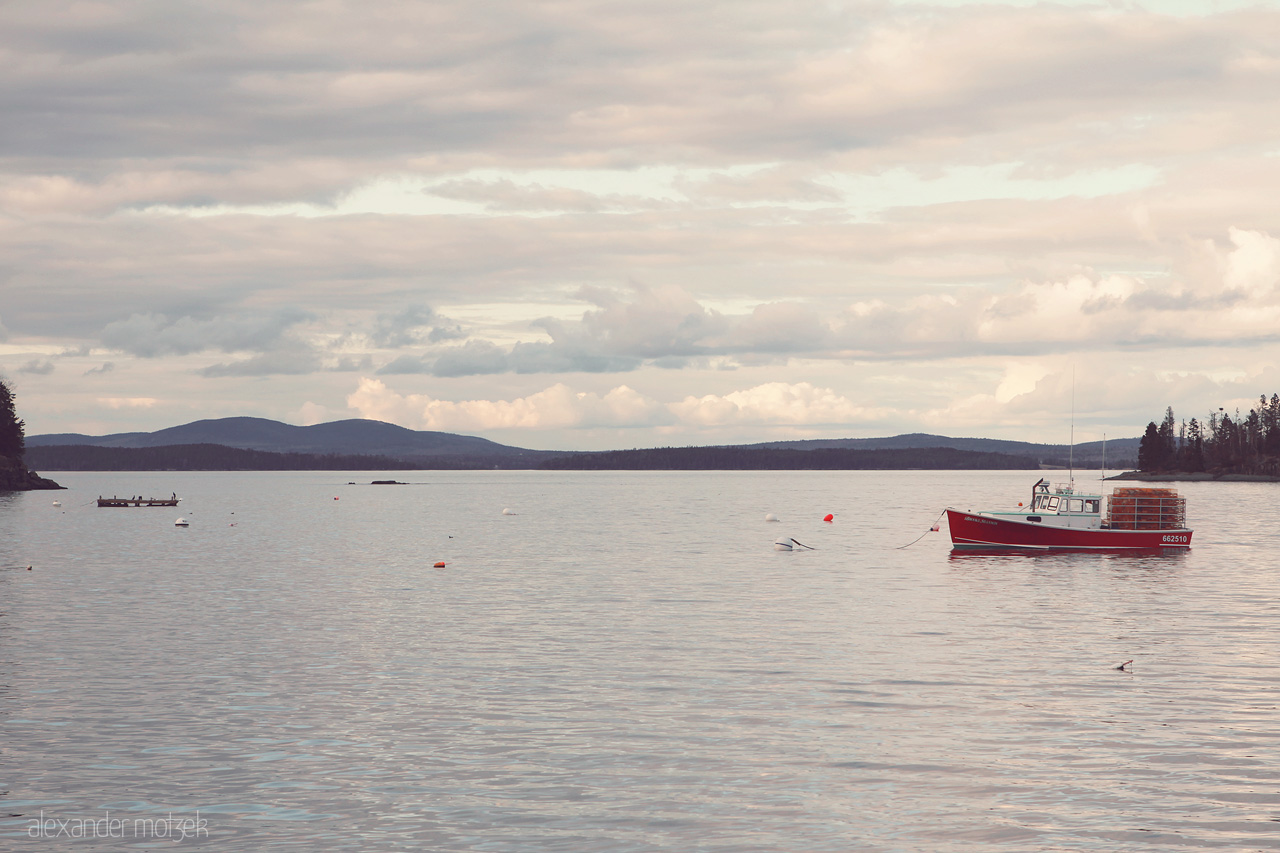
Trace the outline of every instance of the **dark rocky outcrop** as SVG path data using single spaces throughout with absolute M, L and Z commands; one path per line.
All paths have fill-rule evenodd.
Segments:
M 9 456 L 0 456 L 0 491 L 52 490 L 65 488 L 55 482 L 28 470 L 23 463 L 21 459 Z

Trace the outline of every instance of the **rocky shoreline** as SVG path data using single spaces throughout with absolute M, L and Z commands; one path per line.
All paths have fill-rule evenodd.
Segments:
M 28 470 L 19 458 L 0 456 L 0 491 L 56 490 L 65 488 L 55 482 Z
M 1231 482 L 1280 482 L 1280 478 L 1267 475 L 1260 475 L 1229 473 L 1189 472 L 1153 473 L 1137 471 L 1129 471 L 1106 478 L 1110 480 L 1123 480 L 1145 482 L 1203 482 L 1208 481 Z

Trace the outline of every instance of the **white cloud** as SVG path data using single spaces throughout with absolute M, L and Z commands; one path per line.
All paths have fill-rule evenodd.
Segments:
M 467 432 L 506 429 L 543 430 L 606 426 L 646 426 L 666 422 L 665 413 L 659 405 L 626 386 L 620 386 L 602 395 L 586 392 L 575 392 L 565 385 L 557 383 L 537 393 L 513 400 L 471 400 L 456 402 L 436 399 L 422 394 L 403 395 L 393 391 L 379 380 L 364 378 L 346 403 L 362 417 L 393 422 L 420 429 Z
M 113 397 L 100 397 L 96 399 L 98 403 L 111 409 L 138 408 L 150 408 L 156 406 L 159 402 L 156 398 L 146 397 L 131 397 L 127 398 Z
M 1222 259 L 1222 282 L 1227 288 L 1244 294 L 1253 301 L 1275 302 L 1280 300 L 1280 240 L 1268 234 L 1231 227 L 1228 232 L 1233 248 Z
M 579 429 L 609 426 L 633 428 L 680 424 L 692 427 L 715 427 L 747 424 L 788 426 L 826 424 L 854 425 L 885 416 L 887 409 L 860 406 L 826 388 L 817 388 L 808 383 L 773 383 L 722 395 L 710 395 L 664 404 L 649 398 L 624 385 L 600 395 L 589 392 L 576 392 L 562 383 L 516 400 L 471 400 L 455 402 L 437 399 L 427 395 L 404 395 L 390 389 L 380 380 L 363 378 L 356 391 L 347 398 L 348 405 L 363 417 L 413 425 L 417 428 L 452 431 Z
M 775 382 L 723 395 L 707 395 L 700 397 L 689 397 L 669 407 L 683 422 L 701 426 L 719 426 L 743 424 L 770 425 L 837 425 L 854 429 L 863 422 L 876 420 L 889 413 L 885 408 L 860 406 L 828 388 L 817 388 L 806 382 L 794 384 Z
M 305 426 L 325 423 L 335 419 L 334 414 L 325 406 L 308 401 L 297 411 L 294 422 Z

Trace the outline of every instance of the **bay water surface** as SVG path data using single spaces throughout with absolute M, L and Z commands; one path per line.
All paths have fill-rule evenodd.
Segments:
M 0 494 L 0 850 L 171 848 L 235 851 L 949 851 L 1280 850 L 1280 537 L 1275 520 L 1280 484 L 1180 483 L 1195 536 L 1190 552 L 1165 555 L 980 556 L 952 553 L 946 530 L 928 532 L 945 507 L 988 509 L 1026 500 L 1038 472 L 424 472 L 58 473 L 68 491 Z M 98 509 L 96 497 L 176 493 L 179 508 Z M 776 538 L 790 536 L 814 550 L 775 551 Z

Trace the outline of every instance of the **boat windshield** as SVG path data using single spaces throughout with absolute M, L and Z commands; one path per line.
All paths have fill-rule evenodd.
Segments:
M 1082 497 L 1066 495 L 1058 495 L 1038 493 L 1035 496 L 1032 508 L 1034 512 L 1061 514 L 1100 514 L 1100 500 L 1096 497 Z

